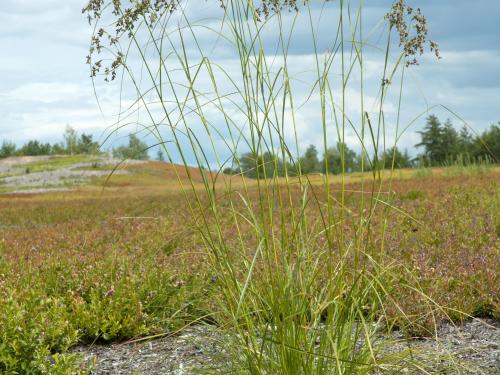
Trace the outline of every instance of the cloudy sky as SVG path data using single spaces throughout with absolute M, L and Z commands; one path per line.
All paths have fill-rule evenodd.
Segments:
M 33 138 L 50 142 L 59 141 L 67 123 L 81 132 L 92 133 L 96 139 L 104 140 L 110 125 L 116 121 L 120 91 L 118 85 L 98 82 L 97 91 L 104 103 L 102 113 L 97 104 L 85 59 L 87 55 L 91 29 L 81 11 L 86 0 L 1 0 L 0 5 L 0 43 L 2 54 L 0 61 L 0 140 L 10 140 L 20 145 Z M 402 121 L 404 125 L 428 108 L 442 118 L 453 117 L 448 112 L 432 106 L 443 105 L 458 113 L 478 133 L 500 119 L 500 28 L 498 24 L 500 1 L 477 0 L 472 3 L 467 0 L 411 0 L 411 4 L 421 7 L 428 20 L 431 38 L 439 42 L 442 58 L 439 62 L 429 54 L 422 57 L 420 66 L 409 69 L 406 75 Z M 307 37 L 307 26 L 302 31 L 300 23 L 291 51 L 290 64 L 299 72 L 313 62 L 311 37 Z M 300 148 L 321 141 L 321 134 L 314 123 L 318 121 L 317 113 L 311 110 L 302 112 L 298 121 Z M 375 27 L 392 4 L 391 0 L 364 1 L 366 30 Z M 375 96 L 381 61 L 377 53 L 367 53 L 367 100 L 370 101 L 370 89 Z M 337 30 L 328 19 L 335 16 L 336 5 L 332 3 L 331 8 L 322 16 L 320 48 L 326 47 Z M 189 0 L 188 13 L 193 19 L 215 15 L 217 9 L 204 0 Z M 417 132 L 425 122 L 423 118 L 415 122 L 401 137 L 399 145 L 414 154 L 413 146 L 419 139 Z M 228 71 L 233 67 L 237 73 L 234 58 L 223 45 L 211 50 L 213 59 L 222 58 Z M 391 97 L 386 106 L 387 113 L 394 112 L 397 102 Z M 297 97 L 307 97 L 307 88 L 297 85 Z M 380 25 L 371 38 L 376 42 L 385 29 Z M 107 142 L 108 146 L 124 141 L 118 135 Z M 359 94 L 355 90 L 347 94 L 355 97 Z M 214 41 L 201 38 L 207 45 Z M 453 120 L 458 127 L 459 121 Z

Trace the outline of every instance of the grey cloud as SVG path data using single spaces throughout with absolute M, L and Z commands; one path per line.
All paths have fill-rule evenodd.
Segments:
M 44 141 L 59 140 L 65 124 L 69 123 L 99 136 L 106 125 L 115 121 L 110 113 L 103 122 L 92 92 L 88 69 L 84 62 L 91 30 L 80 11 L 84 0 L 3 0 L 0 6 L 0 42 L 4 51 L 0 64 L 0 111 L 2 118 L 0 125 L 0 141 L 5 137 L 21 143 L 33 135 L 33 129 L 38 129 L 36 134 Z M 500 13 L 500 1 L 478 0 L 473 4 L 468 0 L 443 1 L 411 0 L 420 6 L 428 17 L 431 37 L 440 43 L 444 58 L 441 62 L 424 56 L 421 66 L 412 68 L 408 75 L 402 119 L 404 125 L 429 105 L 442 103 L 459 111 L 462 116 L 480 131 L 499 118 L 497 100 L 500 96 L 500 47 L 498 43 L 500 31 L 494 18 Z M 54 84 L 70 84 L 82 87 L 80 94 L 68 94 L 50 102 L 36 99 L 36 91 L 26 91 L 24 100 L 11 93 L 24 86 L 36 90 L 33 83 Z M 308 23 L 302 21 L 308 18 L 306 13 L 297 23 L 290 51 L 296 58 L 295 71 L 311 69 L 301 57 L 313 51 Z M 338 12 L 327 7 L 318 26 L 318 45 L 320 53 L 330 46 L 337 30 L 332 30 L 331 20 L 336 19 Z M 366 35 L 383 17 L 392 2 L 388 0 L 365 1 L 364 19 Z M 191 0 L 186 14 L 207 23 L 220 12 L 215 1 Z M 380 77 L 376 70 L 381 56 L 368 48 L 366 56 L 368 69 L 366 91 L 374 96 L 380 84 Z M 304 144 L 319 139 L 312 133 L 319 116 L 313 112 L 304 110 L 302 121 Z M 115 109 L 118 103 L 118 86 L 99 83 L 98 93 L 103 93 L 105 102 Z M 228 65 L 235 53 L 220 41 L 211 58 Z M 410 149 L 419 140 L 415 131 L 422 125 L 423 120 L 416 123 L 401 139 L 401 145 Z M 202 33 L 199 42 L 205 47 L 212 46 L 216 39 L 208 33 Z M 270 30 L 265 36 L 266 46 L 273 47 L 274 31 Z M 378 27 L 370 41 L 377 43 L 383 30 Z M 319 15 L 319 2 L 312 1 L 313 18 Z M 388 113 L 388 124 L 394 128 L 394 114 Z M 197 52 L 191 41 L 186 47 L 193 55 Z M 284 17 L 289 25 L 295 14 L 291 13 Z M 439 111 L 441 117 L 452 117 L 444 111 Z M 338 1 L 331 4 L 334 9 L 338 5 Z

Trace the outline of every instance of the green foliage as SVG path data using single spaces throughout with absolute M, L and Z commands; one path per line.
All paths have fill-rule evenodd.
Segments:
M 313 173 L 321 171 L 321 166 L 318 157 L 318 151 L 314 145 L 310 145 L 305 152 L 304 156 L 299 159 L 300 166 L 301 168 L 301 172 L 305 174 Z
M 414 200 L 418 200 L 422 199 L 426 197 L 426 193 L 420 190 L 411 190 L 406 193 L 402 195 L 402 199 Z
M 473 136 L 471 132 L 469 130 L 466 125 L 463 125 L 461 129 L 460 130 L 458 137 L 459 137 L 458 141 L 460 145 L 461 148 L 466 150 L 469 151 L 471 146 L 473 142 Z
M 113 149 L 113 156 L 117 158 L 124 159 L 147 160 L 149 159 L 148 148 L 147 144 L 142 141 L 134 134 L 129 134 L 129 141 L 127 146 L 121 146 L 117 148 Z
M 424 166 L 426 164 L 420 164 L 418 168 L 416 168 L 415 172 L 412 174 L 416 177 L 425 178 L 425 177 L 429 177 L 433 175 L 432 169 Z
M 91 161 L 93 157 L 85 155 L 66 155 L 62 156 L 52 156 L 44 160 L 37 161 L 16 165 L 18 167 L 24 166 L 27 173 L 38 172 L 51 171 L 70 166 L 78 163 Z
M 325 156 L 319 162 L 318 158 L 318 151 L 314 145 L 310 145 L 306 150 L 303 156 L 298 159 L 300 166 L 300 170 L 302 174 L 317 173 L 325 173 L 327 168 L 330 174 L 340 174 L 343 170 L 348 173 L 360 170 L 360 157 L 344 143 L 343 147 L 339 142 L 336 147 L 329 147 Z M 298 174 L 299 170 L 298 165 L 288 161 L 284 161 L 278 156 L 269 152 L 265 152 L 261 154 L 246 153 L 239 157 L 239 160 L 233 162 L 239 168 L 226 168 L 223 172 L 227 174 L 242 173 L 249 178 L 260 178 L 285 177 L 285 171 L 288 176 L 294 176 Z M 365 166 L 365 171 L 369 169 Z
M 485 131 L 478 137 L 474 141 L 472 147 L 473 151 L 472 152 L 475 157 L 491 158 L 494 163 L 500 163 L 500 121 L 496 124 L 492 124 L 489 129 Z
M 166 329 L 174 329 L 205 314 L 202 303 L 197 302 L 206 291 L 204 285 L 196 275 L 186 276 L 182 285 L 176 283 L 172 273 L 157 269 L 154 253 L 144 253 L 144 259 L 133 261 L 124 255 L 117 260 L 112 257 L 105 258 L 93 264 L 78 264 L 64 260 L 51 265 L 41 266 L 36 273 L 29 272 L 30 264 L 23 261 L 15 265 L 3 262 L 0 254 L 0 280 L 3 289 L 0 293 L 0 374 L 81 374 L 81 357 L 68 353 L 69 348 L 79 342 L 89 343 L 122 340 L 162 332 Z M 18 273 L 18 266 L 27 270 Z
M 239 172 L 231 167 L 227 167 L 223 169 L 223 174 L 230 175 L 234 174 L 238 174 Z
M 165 158 L 163 150 L 159 147 L 156 154 L 156 160 L 159 161 L 165 161 Z
M 460 149 L 459 135 L 453 126 L 451 120 L 447 119 L 442 128 L 441 141 L 440 139 L 442 151 L 444 153 L 445 159 L 453 159 L 466 151 Z
M 397 147 L 393 147 L 386 150 L 383 154 L 382 158 L 384 167 L 387 169 L 398 168 L 407 168 L 412 167 L 413 164 L 410 155 L 406 149 L 403 154 Z
M 9 290 L 4 290 L 1 297 L 2 307 L 0 311 L 0 325 L 2 329 L 0 333 L 0 373 L 5 374 L 77 374 L 82 373 L 78 365 L 80 361 L 79 356 L 68 354 L 56 354 L 60 352 L 64 352 L 77 341 L 78 332 L 70 322 L 70 317 L 62 299 L 44 296 L 27 287 L 24 291 L 18 290 L 16 295 Z
M 267 151 L 261 154 L 249 153 L 244 154 L 234 163 L 238 165 L 236 171 L 231 170 L 232 173 L 241 173 L 250 178 L 265 178 L 282 177 L 286 175 L 295 175 L 296 171 L 291 163 L 284 161 L 277 155 Z M 231 172 L 227 168 L 226 172 Z
M 318 158 L 318 151 L 314 145 L 310 145 L 299 159 L 300 166 L 302 174 L 316 173 L 325 173 L 327 167 L 330 174 L 341 174 L 343 170 L 347 173 L 363 171 L 367 171 L 371 169 L 373 163 L 366 154 L 363 166 L 361 160 L 361 154 L 357 154 L 354 150 L 350 149 L 347 145 L 338 143 L 335 147 L 328 148 L 326 155 L 321 161 Z M 264 177 L 264 170 L 267 177 L 272 177 L 275 173 L 280 177 L 285 176 L 285 164 L 282 159 L 267 152 L 261 155 L 255 156 L 250 153 L 246 153 L 240 157 L 239 162 L 240 167 L 236 169 L 232 168 L 225 168 L 223 173 L 230 174 L 242 172 L 248 177 L 257 178 L 257 176 Z M 399 168 L 408 168 L 413 167 L 413 162 L 407 150 L 402 153 L 397 147 L 386 150 L 381 156 L 379 161 L 386 169 Z M 292 163 L 287 163 L 286 168 L 288 175 L 295 175 L 298 171 L 298 167 L 294 167 Z
M 63 155 L 67 153 L 66 150 L 64 143 L 60 142 L 62 143 L 54 143 L 52 146 L 52 154 L 55 155 Z
M 352 172 L 357 170 L 357 157 L 356 153 L 352 150 L 345 144 L 337 143 L 336 147 L 331 147 L 327 149 L 326 155 L 324 155 L 323 159 L 320 163 L 322 167 L 321 172 L 325 173 L 327 168 L 329 173 L 336 174 L 340 174 L 344 172 Z
M 64 142 L 51 144 L 49 143 L 43 143 L 37 140 L 31 140 L 24 144 L 20 149 L 16 149 L 15 144 L 4 140 L 0 149 L 0 159 L 12 156 L 32 156 L 49 155 L 98 154 L 99 152 L 99 144 L 93 140 L 93 135 L 82 133 L 79 138 L 76 130 L 69 126 L 67 126 L 64 135 L 63 133 Z
M 14 143 L 7 141 L 4 140 L 0 149 L 0 159 L 12 156 L 14 156 L 16 151 L 16 146 Z
M 93 141 L 93 137 L 92 135 L 84 133 L 80 135 L 80 138 L 77 145 L 77 149 L 78 153 L 83 154 L 95 154 L 99 153 L 99 145 L 97 142 Z
M 34 156 L 45 155 L 49 155 L 51 152 L 52 148 L 50 144 L 48 143 L 43 144 L 37 140 L 31 140 L 24 144 L 21 148 L 16 154 L 19 155 Z
M 419 132 L 421 135 L 421 142 L 416 145 L 416 147 L 424 147 L 424 152 L 421 156 L 421 164 L 431 166 L 454 165 L 456 164 L 465 165 L 481 163 L 486 161 L 499 163 L 500 159 L 500 125 L 493 125 L 479 136 L 473 137 L 471 133 L 465 125 L 457 132 L 449 118 L 443 125 L 435 115 L 432 115 L 427 118 L 427 122 L 423 130 Z
M 68 154 L 72 155 L 75 154 L 95 154 L 99 153 L 99 144 L 93 140 L 93 135 L 82 133 L 78 138 L 78 134 L 75 129 L 68 125 L 63 136 L 64 140 L 64 143 L 60 145 L 56 145 L 52 148 L 57 148 L 57 152 L 53 149 L 53 153 Z
M 434 165 L 439 164 L 445 161 L 446 157 L 446 151 L 443 147 L 447 146 L 443 144 L 443 131 L 442 126 L 439 120 L 435 115 L 432 115 L 427 118 L 426 124 L 423 130 L 418 132 L 421 136 L 421 142 L 416 145 L 416 147 L 424 147 L 424 153 L 425 157 L 428 161 Z
M 71 155 L 77 153 L 78 149 L 78 137 L 75 129 L 68 125 L 67 126 L 64 135 L 63 135 L 65 147 L 65 151 Z

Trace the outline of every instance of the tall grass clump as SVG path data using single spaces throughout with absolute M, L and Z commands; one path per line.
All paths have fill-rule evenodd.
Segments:
M 428 45 L 435 52 L 438 46 L 427 39 L 426 17 L 400 0 L 395 2 L 376 30 L 383 30 L 382 46 L 370 44 L 371 33 L 364 29 L 363 1 L 333 1 L 318 2 L 231 0 L 218 1 L 208 12 L 209 18 L 196 19 L 195 6 L 209 7 L 206 2 L 182 1 L 113 1 L 91 0 L 84 10 L 95 28 L 88 60 L 92 76 L 120 81 L 121 113 L 112 133 L 128 126 L 160 144 L 169 161 L 178 163 L 178 180 L 210 260 L 221 297 L 215 319 L 228 333 L 228 349 L 234 353 L 231 357 L 231 372 L 258 374 L 357 374 L 384 371 L 395 373 L 406 367 L 422 368 L 405 352 L 395 354 L 383 349 L 387 343 L 382 333 L 394 323 L 385 311 L 398 311 L 400 328 L 407 318 L 395 303 L 391 303 L 391 289 L 403 279 L 390 271 L 393 263 L 383 255 L 388 212 L 394 208 L 390 200 L 390 179 L 382 180 L 380 171 L 387 162 L 377 158 L 395 144 L 404 128 L 399 126 L 404 73 Z M 302 173 L 300 161 L 301 138 L 315 130 L 325 156 L 333 146 L 340 150 L 341 184 L 332 185 L 333 176 L 328 171 L 329 157 L 324 158 L 326 172 L 319 182 Z M 348 139 L 361 149 L 361 169 L 372 171 L 360 183 L 361 199 L 353 205 L 345 184 L 344 149 Z M 379 86 L 369 100 L 366 91 L 366 49 L 380 57 Z M 386 135 L 385 103 L 390 93 L 398 101 L 394 141 Z M 228 176 L 221 172 L 230 165 L 235 172 L 242 171 L 242 154 L 253 163 L 256 179 L 251 180 L 238 173 Z M 309 38 L 304 43 L 311 48 L 307 55 L 297 55 L 296 31 Z M 194 183 L 193 165 L 201 170 L 202 184 Z M 320 126 L 309 129 L 308 115 Z M 180 176 L 187 173 L 188 183 Z M 417 285 L 408 285 L 417 292 Z

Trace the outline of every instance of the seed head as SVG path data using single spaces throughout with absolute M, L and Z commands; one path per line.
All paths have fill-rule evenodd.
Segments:
M 426 18 L 422 13 L 420 8 L 414 8 L 406 4 L 405 0 L 398 0 L 393 5 L 391 9 L 385 17 L 389 22 L 391 29 L 396 29 L 399 35 L 399 46 L 403 48 L 407 66 L 412 65 L 418 65 L 417 56 L 423 55 L 427 43 L 431 52 L 434 52 L 436 57 L 440 59 L 438 43 L 428 39 L 428 31 Z

